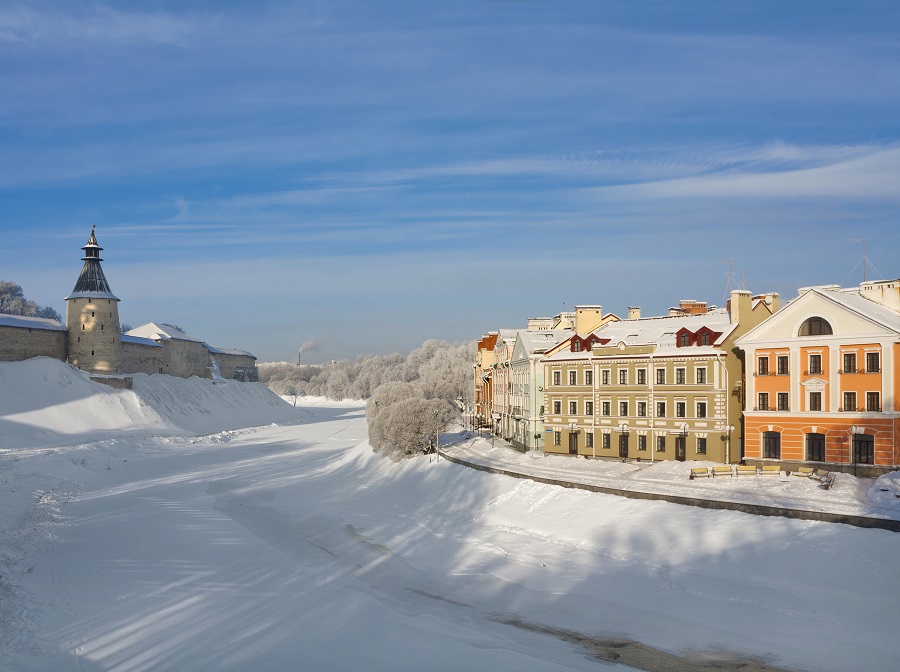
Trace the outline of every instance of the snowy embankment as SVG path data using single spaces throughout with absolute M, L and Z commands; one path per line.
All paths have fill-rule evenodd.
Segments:
M 427 456 L 395 463 L 372 453 L 367 443 L 364 409 L 350 404 L 293 408 L 261 389 L 150 376 L 130 394 L 85 386 L 80 374 L 33 362 L 0 366 L 0 429 L 16 432 L 0 454 L 0 668 L 21 671 L 358 670 L 697 670 L 894 670 L 900 653 L 896 632 L 900 535 L 885 531 L 638 501 L 482 473 Z M 72 406 L 109 424 L 95 439 L 87 427 L 67 432 Z M 198 436 L 217 420 L 234 429 Z M 618 663 L 602 667 L 595 657 Z M 53 434 L 34 433 L 46 425 Z

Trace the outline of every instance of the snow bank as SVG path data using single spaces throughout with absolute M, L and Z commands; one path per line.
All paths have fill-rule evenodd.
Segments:
M 92 381 L 87 373 L 52 358 L 36 358 L 27 361 L 0 363 L 0 450 L 32 449 L 77 444 L 123 433 L 184 434 L 200 434 L 299 418 L 302 412 L 286 404 L 261 384 L 232 381 L 211 381 L 197 378 L 183 379 L 162 375 L 133 374 L 134 390 L 120 390 Z

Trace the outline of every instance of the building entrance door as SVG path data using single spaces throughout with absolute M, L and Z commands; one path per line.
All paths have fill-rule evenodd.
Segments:
M 678 436 L 675 440 L 675 454 L 676 460 L 681 461 L 686 461 L 686 437 L 682 436 Z
M 578 434 L 572 431 L 569 435 L 569 455 L 577 455 L 578 449 Z
M 619 457 L 625 460 L 628 456 L 628 450 L 629 444 L 628 439 L 629 435 L 626 433 L 621 433 L 619 440 Z

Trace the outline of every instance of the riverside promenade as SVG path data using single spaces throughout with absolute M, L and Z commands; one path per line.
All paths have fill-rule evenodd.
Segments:
M 900 472 L 893 472 L 878 479 L 858 478 L 848 474 L 836 474 L 834 486 L 827 490 L 812 479 L 783 474 L 689 479 L 691 467 L 710 466 L 714 463 L 641 460 L 627 462 L 551 454 L 540 451 L 519 452 L 505 441 L 459 434 L 447 446 L 441 446 L 440 455 L 450 461 L 474 469 L 547 484 L 636 499 L 654 500 L 704 508 L 737 511 L 750 514 L 847 524 L 865 528 L 875 528 L 900 532 Z

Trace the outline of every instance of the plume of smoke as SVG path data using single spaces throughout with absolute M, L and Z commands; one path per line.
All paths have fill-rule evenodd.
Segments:
M 313 338 L 306 341 L 301 345 L 299 349 L 299 353 L 308 352 L 306 351 L 319 352 L 319 347 L 317 341 Z

